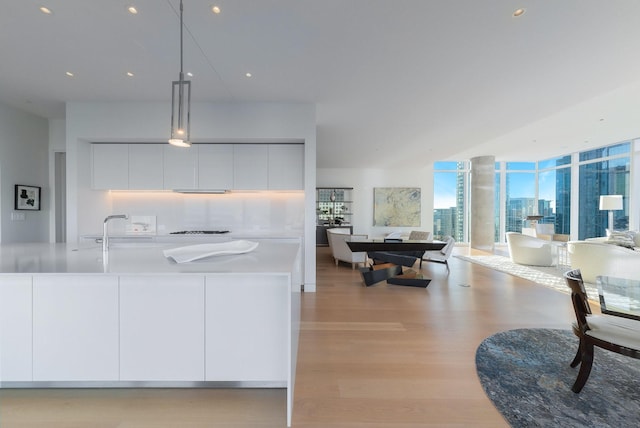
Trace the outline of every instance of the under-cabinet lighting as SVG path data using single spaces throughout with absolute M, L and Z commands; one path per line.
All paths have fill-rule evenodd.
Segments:
M 194 194 L 223 194 L 230 193 L 230 191 L 223 189 L 173 189 L 173 192 L 179 193 Z

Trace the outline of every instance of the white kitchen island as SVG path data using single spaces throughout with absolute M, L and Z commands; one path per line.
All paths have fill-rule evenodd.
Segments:
M 0 246 L 0 388 L 52 387 L 270 387 L 287 388 L 287 421 L 291 423 L 300 313 L 300 244 L 265 241 L 250 253 L 209 257 L 195 262 L 177 264 L 163 255 L 163 250 L 188 244 L 134 244 L 111 247 L 106 260 L 98 245 L 81 248 L 63 244 L 20 244 Z

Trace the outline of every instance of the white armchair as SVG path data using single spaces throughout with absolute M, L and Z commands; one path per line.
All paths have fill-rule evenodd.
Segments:
M 367 239 L 367 235 L 350 234 L 349 229 L 341 228 L 334 228 L 330 229 L 327 229 L 327 234 L 329 245 L 331 249 L 332 255 L 337 266 L 340 260 L 352 264 L 352 269 L 355 269 L 356 264 L 361 263 L 364 265 L 367 261 L 367 252 L 352 252 L 349 248 L 346 242 Z
M 558 263 L 558 249 L 557 245 L 547 240 L 534 237 L 515 232 L 507 232 L 506 237 L 511 261 L 518 264 L 536 266 L 556 266 Z
M 455 245 L 455 240 L 452 236 L 448 236 L 444 239 L 445 245 L 441 250 L 433 250 L 425 251 L 420 261 L 420 267 L 422 267 L 422 262 L 434 262 L 444 264 L 449 272 L 448 260 L 452 253 L 453 249 Z
M 583 280 L 589 283 L 596 283 L 596 277 L 600 275 L 635 279 L 640 278 L 640 251 L 622 247 L 617 245 L 609 244 L 604 241 L 589 240 L 591 241 L 568 241 L 568 251 L 572 269 L 580 269 Z

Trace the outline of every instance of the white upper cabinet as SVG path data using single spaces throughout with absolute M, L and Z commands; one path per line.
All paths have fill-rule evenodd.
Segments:
M 92 188 L 99 190 L 174 190 L 178 189 L 191 190 L 304 190 L 304 144 L 195 144 L 190 148 L 175 147 L 167 144 L 144 143 L 122 144 L 108 144 L 96 143 L 91 145 L 92 167 Z
M 226 190 L 234 188 L 233 176 L 234 172 L 234 144 L 201 144 L 197 145 L 198 155 L 198 189 L 213 189 Z
M 268 144 L 236 144 L 234 147 L 234 189 L 241 190 L 264 190 L 268 189 Z
M 172 146 L 167 144 L 162 146 L 164 150 L 164 189 L 197 189 L 197 184 L 198 150 L 193 146 L 190 148 L 184 148 Z
M 270 144 L 268 147 L 268 188 L 274 190 L 300 190 L 304 189 L 304 145 L 300 144 Z
M 163 189 L 163 145 L 155 144 L 129 144 L 129 189 L 136 190 L 159 190 Z
M 92 144 L 92 187 L 95 189 L 114 189 L 121 190 L 129 188 L 129 168 L 128 163 L 129 159 L 128 148 L 128 144 Z

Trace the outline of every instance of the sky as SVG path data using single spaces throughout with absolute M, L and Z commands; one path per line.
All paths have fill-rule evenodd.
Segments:
M 453 172 L 449 173 L 434 173 L 434 209 L 456 207 L 456 193 L 457 173 Z M 531 198 L 535 197 L 535 173 L 509 173 L 509 187 L 510 197 L 515 198 Z M 556 177 L 556 170 L 543 172 L 539 174 L 539 199 L 552 201 L 551 207 L 555 209 Z

